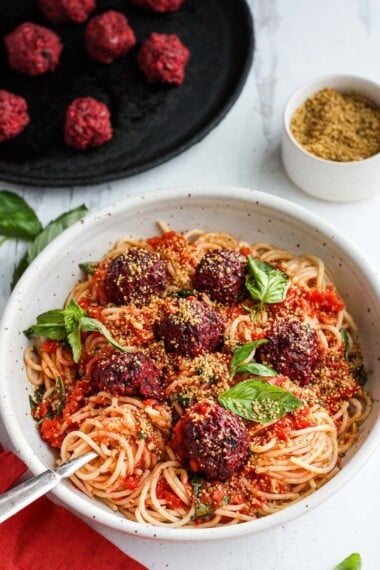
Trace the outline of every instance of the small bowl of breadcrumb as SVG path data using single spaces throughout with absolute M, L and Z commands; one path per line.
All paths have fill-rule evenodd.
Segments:
M 321 199 L 340 202 L 364 199 L 380 191 L 380 84 L 357 76 L 341 75 L 333 75 L 309 83 L 301 87 L 292 96 L 285 107 L 282 142 L 282 156 L 285 169 L 289 177 L 296 185 L 309 194 Z

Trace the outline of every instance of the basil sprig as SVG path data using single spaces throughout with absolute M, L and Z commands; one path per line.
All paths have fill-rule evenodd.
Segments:
M 43 337 L 59 341 L 67 341 L 72 349 L 74 362 L 78 362 L 80 358 L 82 349 L 81 332 L 85 332 L 96 331 L 100 332 L 113 347 L 123 352 L 127 352 L 127 350 L 114 340 L 106 327 L 99 320 L 88 317 L 87 312 L 80 307 L 73 299 L 64 309 L 50 310 L 38 316 L 36 324 L 25 330 L 24 333 L 28 338 L 37 337 Z
M 265 262 L 260 261 L 252 256 L 248 256 L 248 263 L 247 265 L 249 274 L 246 278 L 245 285 L 252 298 L 259 302 L 258 308 L 262 308 L 265 303 L 278 303 L 284 300 L 290 283 L 289 276 L 282 271 Z
M 253 358 L 255 348 L 269 341 L 266 339 L 257 339 L 257 340 L 244 344 L 235 351 L 230 363 L 231 373 L 231 378 L 233 378 L 236 373 L 249 373 L 256 376 L 269 377 L 277 376 L 277 373 L 274 369 L 262 364 L 250 361 L 251 354 Z
M 361 570 L 362 566 L 362 562 L 361 557 L 359 553 L 353 553 L 345 559 L 336 566 L 334 570 Z
M 84 204 L 62 214 L 53 220 L 37 235 L 29 246 L 25 254 L 21 259 L 14 271 L 11 286 L 13 288 L 27 267 L 48 244 L 56 237 L 71 225 L 82 218 L 87 212 L 87 208 Z
M 285 414 L 293 411 L 304 405 L 302 401 L 289 392 L 268 382 L 255 379 L 248 379 L 237 384 L 228 390 L 219 395 L 218 402 L 226 409 L 233 412 L 242 418 L 264 424 L 272 422 L 281 418 Z

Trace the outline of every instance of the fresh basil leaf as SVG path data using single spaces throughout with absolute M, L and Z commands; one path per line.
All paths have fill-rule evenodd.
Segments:
M 236 373 L 248 373 L 256 376 L 267 377 L 274 377 L 278 375 L 276 371 L 272 368 L 262 364 L 254 362 L 249 362 L 251 363 L 244 364 L 237 367 Z
M 93 331 L 97 331 L 101 333 L 112 346 L 122 352 L 128 352 L 128 350 L 115 341 L 108 330 L 101 322 L 96 319 L 90 318 L 86 316 L 81 318 L 80 324 L 81 330 L 85 332 Z
M 64 322 L 67 333 L 69 334 L 74 331 L 79 327 L 81 319 L 87 315 L 86 311 L 84 311 L 72 298 L 63 311 Z
M 93 275 L 97 266 L 98 266 L 98 262 L 83 262 L 79 264 L 79 268 L 87 275 Z
M 63 231 L 75 222 L 82 218 L 87 213 L 87 208 L 84 204 L 61 215 L 57 219 L 53 220 L 38 234 L 30 245 L 25 255 L 16 267 L 13 274 L 11 286 L 13 288 L 27 267 L 49 243 Z
M 29 240 L 35 238 L 42 230 L 42 226 L 40 221 L 34 211 L 21 196 L 9 191 L 0 191 L 0 234 L 9 237 L 24 239 Z
M 245 284 L 252 298 L 260 302 L 260 306 L 266 303 L 278 303 L 283 301 L 290 283 L 289 276 L 282 271 L 265 262 L 260 261 L 251 256 L 248 256 L 248 270 L 250 274 L 246 279 Z
M 230 389 L 222 393 L 218 399 L 220 404 L 225 408 L 248 420 L 254 421 L 260 423 L 268 423 L 280 419 L 284 414 L 295 410 L 303 405 L 302 401 L 297 398 L 291 393 L 279 387 L 264 381 L 253 379 L 248 379 L 237 384 Z
M 259 345 L 266 343 L 268 339 L 257 339 L 257 340 L 247 343 L 237 348 L 234 352 L 234 354 L 231 360 L 231 375 L 232 377 L 236 374 L 237 368 L 249 358 L 249 357 Z
M 82 347 L 81 336 L 81 332 L 79 326 L 78 327 L 74 329 L 67 333 L 67 341 L 69 344 L 72 350 L 73 354 L 73 359 L 76 364 L 79 360 L 81 355 Z
M 362 562 L 360 554 L 357 553 L 353 553 L 345 559 L 336 566 L 334 570 L 361 570 L 362 566 Z
M 38 316 L 36 324 L 23 331 L 28 338 L 37 337 L 43 337 L 55 340 L 62 341 L 66 339 L 67 333 L 64 320 L 64 311 L 60 309 L 56 310 L 50 310 Z
M 86 312 L 72 299 L 65 309 L 50 310 L 42 314 L 37 317 L 37 323 L 24 331 L 24 333 L 28 338 L 35 337 L 43 337 L 60 341 L 67 341 L 72 349 L 74 362 L 78 362 L 80 358 L 82 349 L 81 336 L 81 331 L 87 332 L 92 331 L 99 331 L 113 347 L 123 352 L 129 352 L 113 339 L 109 331 L 100 321 L 88 317 Z

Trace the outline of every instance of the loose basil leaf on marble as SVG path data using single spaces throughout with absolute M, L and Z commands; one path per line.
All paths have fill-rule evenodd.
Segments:
M 234 354 L 232 358 L 230 366 L 231 368 L 231 378 L 236 374 L 237 370 L 249 357 L 254 351 L 257 347 L 264 343 L 268 342 L 267 339 L 257 339 L 257 340 L 247 343 L 234 349 L 233 348 Z
M 290 282 L 288 275 L 282 271 L 265 262 L 260 261 L 249 255 L 247 265 L 249 274 L 246 278 L 245 284 L 248 291 L 253 299 L 259 302 L 260 307 L 269 302 L 269 304 L 282 302 L 285 298 Z
M 88 317 L 86 312 L 72 299 L 65 309 L 61 309 L 48 311 L 42 314 L 37 317 L 37 323 L 23 332 L 29 338 L 41 336 L 47 338 L 62 341 L 67 341 L 73 352 L 73 356 L 74 362 L 78 362 L 80 358 L 82 349 L 81 332 L 96 331 L 100 332 L 112 346 L 123 352 L 128 351 L 114 340 L 106 327 L 100 321 Z
M 267 382 L 255 379 L 248 379 L 237 384 L 230 389 L 224 392 L 219 396 L 218 400 L 221 405 L 228 410 L 233 412 L 242 418 L 260 423 L 269 423 L 279 419 L 286 413 L 294 411 L 303 405 L 302 401 L 289 392 L 277 386 L 275 386 Z
M 361 557 L 359 553 L 353 553 L 345 559 L 336 566 L 334 570 L 361 570 L 362 566 L 362 562 Z
M 53 239 L 74 223 L 84 217 L 88 210 L 86 206 L 83 204 L 75 208 L 62 214 L 50 222 L 44 229 L 35 239 L 27 250 L 29 264 Z
M 33 209 L 27 203 L 22 197 L 12 192 L 4 190 L 0 192 L 0 234 L 9 237 L 30 240 L 34 238 L 42 231 L 42 227 L 41 223 Z
M 71 225 L 82 218 L 88 211 L 86 205 L 81 205 L 67 212 L 62 214 L 58 217 L 50 222 L 35 238 L 28 248 L 26 252 L 14 270 L 11 286 L 12 290 L 27 267 L 48 244 L 56 237 Z

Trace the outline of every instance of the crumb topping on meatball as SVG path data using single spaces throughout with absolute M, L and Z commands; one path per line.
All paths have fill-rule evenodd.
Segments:
M 159 371 L 151 359 L 140 352 L 130 353 L 123 353 L 119 352 L 104 356 L 98 359 L 93 366 L 91 374 L 91 382 L 97 391 L 106 391 L 116 396 L 140 396 L 144 398 L 154 398 L 159 400 L 163 399 L 163 391 L 161 385 Z
M 158 337 L 164 340 L 166 349 L 169 353 L 173 353 L 177 352 L 183 355 L 194 357 L 206 352 L 212 352 L 218 349 L 222 342 L 224 328 L 222 318 L 214 308 L 203 302 L 199 301 L 193 297 L 181 299 L 177 299 L 169 309 L 166 315 L 160 324 L 158 330 Z
M 118 305 L 133 303 L 139 306 L 147 304 L 152 296 L 161 294 L 166 285 L 167 274 L 166 265 L 156 253 L 150 252 L 140 248 L 131 249 L 111 260 L 108 266 L 104 284 L 106 293 L 110 301 Z
M 195 283 L 197 290 L 207 293 L 211 299 L 227 304 L 237 303 L 243 298 L 245 290 L 244 288 L 246 268 L 247 263 L 245 257 L 238 252 L 225 249 L 217 249 L 205 254 L 196 268 Z
M 192 471 L 203 474 L 207 480 L 226 480 L 242 468 L 247 459 L 248 451 L 248 432 L 242 419 L 235 414 L 210 401 L 198 402 L 187 410 L 184 416 L 179 421 L 175 427 L 172 445 L 181 460 L 188 464 Z

